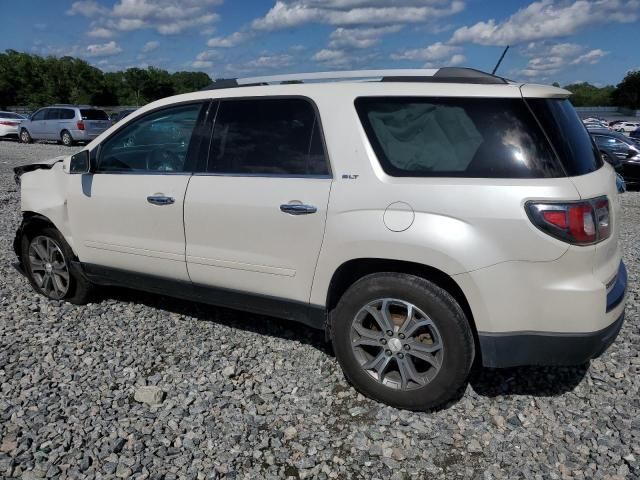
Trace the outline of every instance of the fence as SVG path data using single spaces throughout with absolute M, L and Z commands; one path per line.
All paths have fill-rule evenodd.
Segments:
M 627 108 L 623 107 L 607 106 L 596 106 L 594 107 L 577 107 L 575 108 L 577 112 L 581 117 L 596 116 L 621 116 L 640 117 L 640 110 L 634 110 Z

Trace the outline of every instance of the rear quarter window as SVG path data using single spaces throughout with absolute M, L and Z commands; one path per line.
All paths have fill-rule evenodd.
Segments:
M 558 177 L 563 175 L 551 147 L 540 127 L 522 99 L 438 97 L 369 97 L 356 99 L 355 105 L 364 129 L 381 165 L 387 174 L 394 176 L 497 178 L 535 178 Z
M 526 101 L 536 116 L 549 138 L 567 175 L 572 176 L 578 176 L 590 173 L 598 169 L 603 165 L 603 161 L 585 126 L 575 111 L 569 100 L 549 99 L 527 99 Z

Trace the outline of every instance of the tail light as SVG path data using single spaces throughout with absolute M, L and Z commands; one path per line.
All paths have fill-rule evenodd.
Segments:
M 0 121 L 0 125 L 9 126 L 15 126 L 19 125 L 19 122 L 5 121 Z
M 77 124 L 77 129 L 80 130 L 85 130 L 85 125 L 83 121 L 78 121 Z
M 599 197 L 594 199 L 574 202 L 528 202 L 525 208 L 530 219 L 535 226 L 546 233 L 565 242 L 576 245 L 590 245 L 604 240 L 611 235 L 609 202 L 607 197 Z

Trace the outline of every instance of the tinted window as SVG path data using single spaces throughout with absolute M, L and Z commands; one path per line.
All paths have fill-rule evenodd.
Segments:
M 191 104 L 168 108 L 148 114 L 129 123 L 102 144 L 98 170 L 104 172 L 142 172 L 146 171 L 179 172 L 187 170 L 186 161 L 193 132 L 203 104 Z
M 109 120 L 108 115 L 104 111 L 96 109 L 81 109 L 80 111 L 83 120 Z
M 11 119 L 22 119 L 22 117 L 21 116 L 11 112 L 0 112 L 0 118 Z
M 74 119 L 75 115 L 75 111 L 70 109 L 60 109 L 59 112 L 59 118 L 63 120 L 65 120 Z
M 59 110 L 57 109 L 52 109 L 54 108 L 50 109 L 47 109 L 45 116 L 45 120 L 57 120 L 59 117 Z
M 45 119 L 45 115 L 48 109 L 43 109 L 38 111 L 33 115 L 32 120 L 33 121 L 40 121 Z
M 328 175 L 321 134 L 313 106 L 305 99 L 252 99 L 250 100 L 227 100 L 220 103 L 216 118 L 208 171 L 217 173 L 240 174 L 316 175 Z
M 547 134 L 568 176 L 583 175 L 594 171 L 602 166 L 603 162 L 586 129 L 571 104 L 568 100 L 548 99 L 526 99 Z
M 371 144 L 385 172 L 394 176 L 418 176 L 500 178 L 524 178 L 557 177 L 562 175 L 549 144 L 524 102 L 519 99 L 393 97 L 357 98 L 356 108 Z
M 597 145 L 605 147 L 624 147 L 627 145 L 620 140 L 613 137 L 604 136 L 600 135 L 593 135 Z

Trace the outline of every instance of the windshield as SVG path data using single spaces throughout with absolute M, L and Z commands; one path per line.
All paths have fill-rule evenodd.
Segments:
M 109 119 L 107 115 L 104 111 L 96 109 L 81 109 L 82 120 L 107 120 Z
M 602 159 L 589 134 L 569 100 L 547 99 L 526 99 L 528 103 L 550 140 L 568 176 L 578 176 L 590 173 L 600 168 L 603 164 Z

